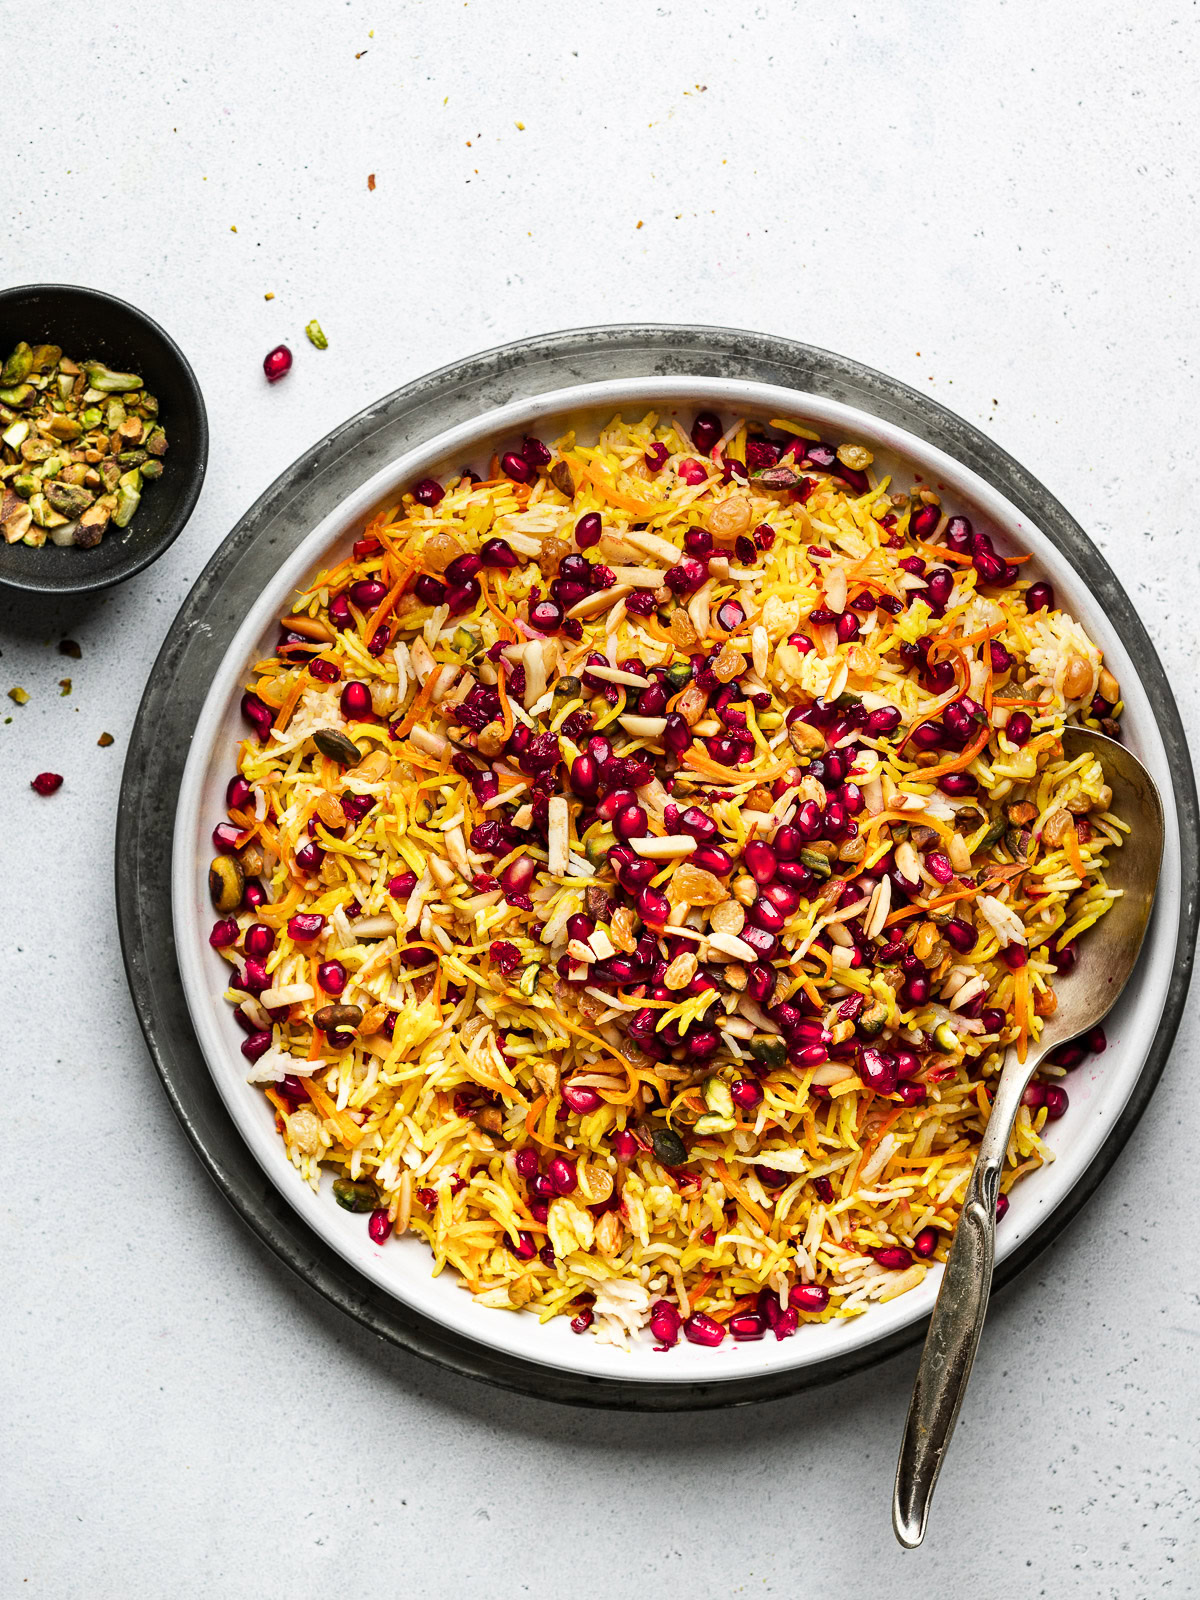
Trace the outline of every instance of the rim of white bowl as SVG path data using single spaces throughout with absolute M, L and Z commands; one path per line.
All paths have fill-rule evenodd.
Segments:
M 888 451 L 944 489 L 949 505 L 991 525 L 1019 550 L 1027 550 L 1055 585 L 1058 598 L 1097 643 L 1123 686 L 1125 739 L 1158 781 L 1166 812 L 1167 840 L 1155 912 L 1135 978 L 1112 1014 L 1109 1049 L 1069 1078 L 1072 1111 L 1046 1135 L 1057 1159 L 1016 1186 L 996 1247 L 1001 1263 L 1070 1192 L 1090 1164 L 1133 1091 L 1167 1000 L 1181 885 L 1178 823 L 1165 746 L 1133 661 L 1083 578 L 1040 529 L 975 472 L 917 435 L 858 408 L 802 391 L 750 380 L 686 377 L 621 379 L 573 386 L 517 400 L 451 428 L 389 462 L 332 510 L 294 551 L 248 611 L 213 678 L 195 729 L 180 789 L 172 852 L 172 908 L 179 966 L 192 1022 L 215 1085 L 240 1134 L 274 1187 L 323 1240 L 381 1289 L 443 1326 L 504 1354 L 582 1376 L 650 1383 L 721 1383 L 818 1365 L 887 1339 L 930 1314 L 943 1269 L 935 1267 L 919 1287 L 854 1319 L 805 1326 L 791 1340 L 741 1344 L 728 1340 L 714 1350 L 682 1343 L 667 1356 L 640 1339 L 629 1352 L 569 1333 L 566 1317 L 542 1325 L 530 1313 L 501 1313 L 480 1306 L 447 1274 L 431 1277 L 429 1249 L 415 1236 L 374 1246 L 361 1218 L 345 1212 L 332 1200 L 327 1176 L 315 1195 L 287 1160 L 269 1104 L 259 1089 L 247 1084 L 232 1010 L 221 997 L 227 965 L 207 946 L 206 838 L 223 810 L 216 797 L 225 788 L 214 763 L 231 763 L 233 734 L 219 754 L 222 733 L 240 723 L 237 704 L 256 643 L 274 635 L 279 611 L 327 552 L 412 480 L 477 456 L 485 440 L 526 432 L 557 417 L 637 406 L 682 412 L 717 407 L 764 419 L 783 415 Z

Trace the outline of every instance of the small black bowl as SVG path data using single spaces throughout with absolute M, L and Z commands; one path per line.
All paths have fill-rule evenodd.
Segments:
M 191 366 L 177 345 L 157 323 L 132 306 L 97 290 L 68 285 L 24 285 L 0 292 L 0 362 L 19 341 L 56 344 L 73 360 L 99 359 L 114 370 L 136 372 L 157 400 L 168 441 L 162 476 L 145 487 L 139 507 L 126 530 L 110 527 L 96 548 L 58 547 L 48 541 L 40 548 L 0 541 L 0 584 L 42 593 L 80 593 L 103 589 L 138 573 L 161 555 L 182 531 L 197 501 L 207 465 L 208 429 L 204 401 Z

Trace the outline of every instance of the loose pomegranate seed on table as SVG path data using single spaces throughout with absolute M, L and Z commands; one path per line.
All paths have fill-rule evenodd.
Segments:
M 565 1315 L 574 1332 L 643 1346 L 683 1364 L 789 1360 L 849 1296 L 914 1285 L 954 1230 L 959 1205 L 939 1174 L 950 1150 L 967 1160 L 982 1135 L 995 1062 L 1013 1040 L 1036 1041 L 1056 976 L 1090 955 L 1068 912 L 1076 848 L 1090 889 L 1106 862 L 1103 770 L 1069 766 L 1054 748 L 1063 717 L 1045 633 L 1062 619 L 1052 591 L 929 487 L 882 483 L 866 445 L 704 411 L 692 418 L 616 419 L 598 444 L 546 430 L 504 440 L 488 471 L 423 478 L 360 529 L 280 624 L 277 652 L 246 678 L 235 770 L 213 828 L 209 958 L 235 1005 L 232 1035 L 295 1160 L 351 1172 L 375 1245 L 408 1230 L 445 1258 L 464 1261 L 488 1304 Z M 1069 1110 L 1059 1078 L 1105 1048 L 1100 1030 L 1059 1050 L 1026 1092 L 1021 1122 L 1033 1135 Z M 1120 685 L 1089 666 L 1083 718 L 1120 706 Z M 723 1239 L 767 1235 L 772 1251 L 733 1265 Z M 321 1149 L 297 1142 L 311 1119 Z

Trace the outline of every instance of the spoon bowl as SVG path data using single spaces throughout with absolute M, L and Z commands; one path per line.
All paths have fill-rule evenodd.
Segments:
M 1099 759 L 1113 795 L 1110 809 L 1130 826 L 1121 848 L 1110 851 L 1105 880 L 1121 894 L 1088 935 L 1086 958 L 1054 984 L 1058 1005 L 1023 1061 L 1010 1046 L 995 1092 L 989 1119 L 970 1179 L 919 1365 L 898 1462 L 893 1503 L 893 1525 L 898 1541 L 909 1549 L 923 1541 L 933 1493 L 966 1390 L 988 1304 L 994 1262 L 996 1207 L 1010 1136 L 1023 1095 L 1036 1069 L 1051 1051 L 1101 1023 L 1133 974 L 1149 921 L 1159 877 L 1165 832 L 1163 806 L 1156 784 L 1139 760 L 1117 741 L 1086 729 L 1066 728 L 1061 738 L 1068 761 L 1090 753 Z

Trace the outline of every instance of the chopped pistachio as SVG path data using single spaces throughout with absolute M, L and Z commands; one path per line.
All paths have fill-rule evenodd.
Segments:
M 110 747 L 114 742 L 114 736 L 107 732 L 102 732 L 97 741 L 98 747 Z
M 328 340 L 317 320 L 313 319 L 306 326 L 305 331 L 308 338 L 315 347 L 322 350 L 328 348 Z
M 82 363 L 83 369 L 87 375 L 91 388 L 102 394 L 125 393 L 140 389 L 143 383 L 139 376 L 113 371 L 100 362 L 91 361 Z
M 163 466 L 161 460 L 150 458 L 141 463 L 140 469 L 143 479 L 151 480 L 162 476 Z
M 18 686 L 11 688 L 8 692 L 9 698 L 18 705 L 23 705 L 27 703 L 30 697 L 24 688 Z
M 20 341 L 0 369 L 0 386 L 11 387 L 22 384 L 33 369 L 33 353 L 28 343 Z
M 73 520 L 81 516 L 92 504 L 95 497 L 90 491 L 82 487 L 59 479 L 47 482 L 45 486 L 45 498 L 51 507 L 66 519 Z
M 125 527 L 140 503 L 144 467 L 147 480 L 161 475 L 161 463 L 150 458 L 164 455 L 168 440 L 157 420 L 158 404 L 137 375 L 115 372 L 97 360 L 78 364 L 65 357 L 57 344 L 18 345 L 0 370 L 0 381 L 6 384 L 0 406 L 0 529 L 8 543 L 44 544 L 48 533 L 55 544 L 89 547 L 99 543 L 109 522 Z
M 118 483 L 116 508 L 111 516 L 115 527 L 122 528 L 128 526 L 140 503 L 141 476 L 135 467 L 132 471 L 122 474 Z
M 59 680 L 59 684 L 62 698 L 68 696 L 72 693 L 72 680 L 69 676 Z

